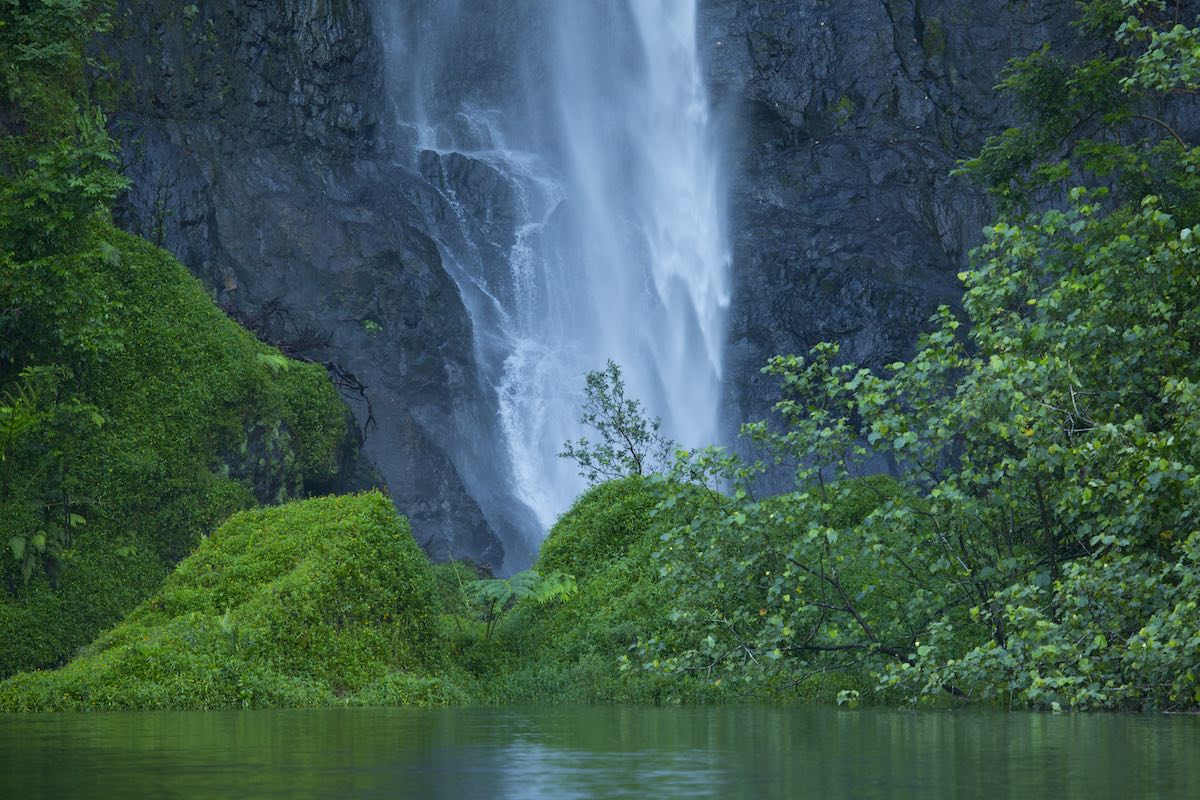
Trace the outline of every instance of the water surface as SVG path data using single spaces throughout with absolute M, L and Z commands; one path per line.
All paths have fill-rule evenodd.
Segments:
M 838 798 L 1079 798 L 1200 797 L 1200 717 L 1047 715 L 964 712 L 917 713 L 891 710 L 840 711 L 832 708 L 684 708 L 594 707 L 580 708 L 407 710 L 403 709 L 126 713 L 0 716 L 0 798 L 229 798 L 233 797 L 442 798 Z

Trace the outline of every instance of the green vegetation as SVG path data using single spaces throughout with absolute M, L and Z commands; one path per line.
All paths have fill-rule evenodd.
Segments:
M 0 635 L 8 643 L 0 654 L 0 674 L 57 663 L 115 621 L 162 580 L 170 567 L 225 516 L 254 502 L 249 481 L 268 474 L 280 500 L 301 494 L 305 480 L 335 471 L 333 455 L 345 432 L 345 411 L 321 367 L 290 362 L 281 370 L 261 357 L 283 358 L 224 317 L 182 265 L 142 240 L 108 229 L 105 240 L 115 255 L 96 276 L 99 284 L 123 299 L 110 318 L 120 344 L 94 372 L 76 360 L 53 389 L 28 368 L 9 383 L 26 401 L 5 405 L 37 408 L 37 423 L 17 429 L 13 413 L 0 417 L 5 444 L 0 503 L 0 540 L 5 543 L 6 598 L 0 604 Z M 28 559 L 40 537 L 44 539 L 35 569 Z
M 688 702 L 741 699 L 832 699 L 849 682 L 822 679 L 791 687 L 769 682 L 751 686 L 723 685 L 699 675 L 669 676 L 635 661 L 640 641 L 683 645 L 693 631 L 679 618 L 677 587 L 665 578 L 655 552 L 672 547 L 666 532 L 699 512 L 701 493 L 654 478 L 632 476 L 593 487 L 554 527 L 535 570 L 504 579 L 480 579 L 463 563 L 430 566 L 385 496 L 378 494 L 304 501 L 234 515 L 180 564 L 160 591 L 59 671 L 23 673 L 0 685 L 0 710 L 118 709 L 559 702 Z M 852 493 L 860 503 L 870 506 L 872 494 Z M 867 510 L 849 506 L 847 517 L 861 517 Z
M 832 701 L 843 691 L 864 692 L 873 686 L 869 676 L 875 659 L 898 656 L 890 642 L 920 628 L 920 618 L 900 561 L 909 542 L 892 536 L 874 536 L 862 528 L 864 520 L 903 494 L 895 480 L 882 476 L 831 483 L 820 481 L 816 469 L 804 469 L 794 491 L 760 499 L 752 491 L 761 465 L 746 465 L 724 452 L 710 452 L 679 464 L 665 506 L 679 508 L 679 489 L 686 489 L 691 510 L 666 531 L 654 556 L 671 606 L 669 635 L 641 636 L 635 649 L 639 665 L 672 681 L 683 675 L 736 697 L 799 698 Z M 733 485 L 732 494 L 696 488 L 706 478 L 715 485 Z
M 461 698 L 454 688 L 428 674 L 436 653 L 434 585 L 429 564 L 385 495 L 376 492 L 352 497 L 324 498 L 236 514 L 202 542 L 196 552 L 181 562 L 159 592 L 60 671 L 24 673 L 0 687 L 0 708 L 26 710 L 205 708 L 329 705 L 335 703 L 441 703 Z
M 106 20 L 81 0 L 13 1 L 0 3 L 0 248 L 0 616 L 0 675 L 60 663 L 147 595 L 206 531 L 269 487 L 278 501 L 301 493 L 305 481 L 334 471 L 334 453 L 345 432 L 345 410 L 321 368 L 290 362 L 227 319 L 184 268 L 164 252 L 111 226 L 110 205 L 124 183 L 115 171 L 115 151 L 85 79 L 84 43 Z
M 1176 24 L 1174 3 L 1094 0 L 1085 4 L 1081 25 L 1111 38 L 1090 61 L 1072 64 L 1047 49 L 1012 64 L 1002 84 L 1029 122 L 994 139 L 963 170 L 988 186 L 1004 209 L 965 273 L 964 321 L 943 307 L 911 360 L 874 371 L 839 362 L 836 345 L 821 344 L 806 357 L 777 357 L 768 369 L 783 383 L 782 430 L 753 424 L 747 434 L 779 463 L 798 464 L 795 492 L 766 499 L 754 496 L 755 478 L 764 467 L 711 451 L 677 466 L 675 483 L 733 485 L 733 494 L 672 531 L 659 557 L 687 635 L 684 644 L 647 640 L 641 645 L 642 661 L 669 676 L 702 674 L 751 685 L 775 680 L 785 685 L 823 673 L 871 676 L 883 698 L 958 699 L 1048 709 L 1193 709 L 1200 705 L 1200 536 L 1195 515 L 1200 494 L 1200 327 L 1200 256 L 1193 233 L 1200 218 L 1196 180 L 1200 154 L 1152 111 L 1174 97 L 1199 91 L 1200 31 Z M 866 458 L 883 454 L 898 465 L 899 488 L 844 482 Z M 864 486 L 878 498 L 846 517 Z
M 495 623 L 491 635 L 469 602 L 471 574 L 459 566 L 440 566 L 448 603 L 442 626 L 451 645 L 450 661 L 468 672 L 469 692 L 475 702 L 524 703 L 777 701 L 834 700 L 841 689 L 867 683 L 862 676 L 817 676 L 798 682 L 730 682 L 706 671 L 670 668 L 646 655 L 649 649 L 685 649 L 696 629 L 690 622 L 709 613 L 713 603 L 758 617 L 759 600 L 713 582 L 683 592 L 668 563 L 682 544 L 673 539 L 673 531 L 705 520 L 713 507 L 730 507 L 730 500 L 688 484 L 635 475 L 598 485 L 585 493 L 551 530 L 535 568 L 545 574 L 572 574 L 577 589 L 549 602 L 519 601 Z M 874 507 L 877 489 L 892 486 L 883 478 L 847 489 L 854 501 L 839 512 L 846 520 L 864 517 Z
M 576 585 L 573 577 L 562 573 L 543 574 L 531 569 L 520 572 L 508 578 L 474 580 L 465 589 L 467 598 L 477 609 L 485 625 L 484 639 L 491 639 L 497 622 L 520 601 L 541 605 L 562 598 L 570 597 L 576 591 Z
M 831 343 L 767 366 L 783 387 L 775 421 L 744 427 L 759 461 L 718 449 L 676 454 L 637 401 L 627 398 L 618 366 L 588 374 L 582 420 L 599 434 L 564 447 L 593 486 L 554 527 L 533 570 L 503 579 L 477 576 L 465 563 L 430 567 L 382 494 L 306 501 L 235 515 L 206 540 L 201 535 L 269 487 L 272 501 L 301 495 L 307 477 L 330 471 L 345 414 L 320 369 L 290 362 L 228 321 L 170 256 L 111 227 L 107 207 L 121 183 L 112 171 L 112 146 L 80 80 L 82 42 L 98 22 L 79 1 L 0 2 L 4 99 L 29 123 L 0 118 L 0 541 L 8 594 L 0 608 L 0 673 L 58 664 L 158 586 L 170 565 L 198 545 L 154 596 L 59 671 L 22 673 L 0 685 L 0 708 L 24 710 L 358 704 L 772 700 L 967 702 L 1034 708 L 1195 710 L 1200 704 L 1200 316 L 1200 153 L 1172 127 L 1172 103 L 1200 92 L 1200 31 L 1178 23 L 1174 6 L 1155 0 L 1088 0 L 1079 24 L 1095 35 L 1096 51 L 1077 63 L 1046 49 L 1012 63 L 1001 84 L 1027 122 L 994 138 L 961 170 L 991 191 L 1001 211 L 963 277 L 963 312 L 939 309 L 911 359 L 874 370 L 843 362 Z M 791 490 L 763 495 L 764 473 L 793 475 Z M 884 458 L 896 475 L 863 477 Z
M 661 418 L 648 418 L 639 401 L 625 396 L 625 387 L 620 367 L 610 359 L 604 370 L 589 372 L 586 377 L 584 399 L 580 423 L 595 430 L 598 440 L 594 442 L 585 437 L 566 443 L 559 457 L 576 461 L 580 475 L 592 484 L 629 475 L 647 475 L 663 469 L 669 462 L 673 443 L 661 433 Z
M 653 514 L 663 493 L 658 483 L 642 476 L 632 476 L 593 487 L 559 520 L 550 533 L 535 568 L 546 573 L 560 572 L 574 575 L 578 589 L 566 600 L 543 605 L 520 603 L 501 622 L 491 647 L 480 648 L 473 633 L 461 647 L 468 664 L 478 658 L 485 666 L 479 672 L 482 698 L 492 702 L 537 702 L 654 701 L 662 698 L 662 681 L 648 673 L 628 668 L 627 655 L 639 636 L 666 628 L 669 602 L 651 557 L 663 527 Z

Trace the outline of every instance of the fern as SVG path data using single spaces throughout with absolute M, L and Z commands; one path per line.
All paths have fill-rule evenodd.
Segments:
M 468 599 L 478 610 L 485 625 L 485 639 L 490 639 L 499 619 L 518 602 L 525 601 L 541 605 L 573 595 L 578 587 L 573 576 L 559 572 L 543 574 L 531 569 L 516 574 L 506 579 L 484 579 L 471 582 L 464 588 Z

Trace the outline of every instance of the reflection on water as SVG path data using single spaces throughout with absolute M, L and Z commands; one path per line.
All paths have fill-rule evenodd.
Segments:
M 683 708 L 595 707 L 583 708 L 404 710 L 382 709 L 0 716 L 0 798 L 179 798 L 290 797 L 539 798 L 710 797 L 1003 798 L 1200 797 L 1200 717 L 1059 716 L 973 712 L 916 713 L 884 710 L 841 711 L 827 708 Z

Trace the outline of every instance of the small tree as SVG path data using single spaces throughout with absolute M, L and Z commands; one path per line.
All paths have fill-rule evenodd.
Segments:
M 644 475 L 665 469 L 675 444 L 661 433 L 661 417 L 649 419 L 639 400 L 626 398 L 620 367 L 610 359 L 605 369 L 589 372 L 586 377 L 585 400 L 580 422 L 598 432 L 599 441 L 594 442 L 585 437 L 566 442 L 559 457 L 572 459 L 577 463 L 580 475 L 593 484 L 630 475 Z

